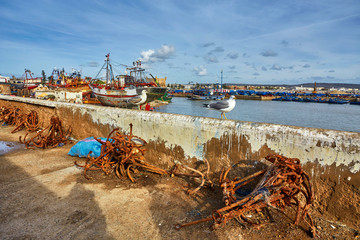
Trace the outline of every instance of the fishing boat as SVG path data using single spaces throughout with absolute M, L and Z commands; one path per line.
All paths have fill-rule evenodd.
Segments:
M 0 83 L 6 83 L 6 84 L 10 83 L 10 77 L 2 76 L 0 73 Z
M 33 77 L 32 73 L 29 69 L 25 69 L 25 73 L 23 75 L 24 83 L 23 87 L 29 90 L 36 88 L 42 82 L 42 78 L 38 77 Z
M 356 98 L 355 101 L 351 101 L 350 104 L 353 105 L 360 105 L 360 98 Z
M 71 74 L 67 74 L 64 69 L 60 70 L 56 68 L 54 68 L 52 73 L 47 84 L 48 87 L 52 89 L 55 88 L 65 88 L 69 90 L 87 90 L 91 91 L 88 85 L 90 81 L 91 78 L 87 77 L 83 78 L 81 78 L 81 72 L 74 69 L 73 68 Z
M 104 64 L 98 73 L 90 82 L 89 86 L 102 105 L 109 106 L 127 108 L 134 107 L 128 100 L 141 94 L 142 90 L 147 90 L 147 103 L 163 96 L 167 93 L 167 87 L 159 87 L 154 77 L 152 82 L 150 79 L 145 77 L 145 69 L 141 67 L 141 60 L 133 62 L 133 66 L 128 66 L 121 64 L 126 67 L 126 74 L 120 75 L 114 77 L 113 67 L 110 61 L 110 54 L 107 54 Z M 100 76 L 105 72 L 104 79 Z
M 192 94 L 193 95 L 188 96 L 188 99 L 191 100 L 210 100 L 213 93 L 214 92 L 212 92 L 208 89 L 195 89 Z

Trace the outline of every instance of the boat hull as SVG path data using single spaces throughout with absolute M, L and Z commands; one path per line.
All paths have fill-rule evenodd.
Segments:
M 142 90 L 147 90 L 147 102 L 150 102 L 162 96 L 167 92 L 167 88 L 153 87 L 130 88 L 118 89 L 107 89 L 101 88 L 91 85 L 89 85 L 95 95 L 102 105 L 107 106 L 126 108 L 131 108 L 135 106 L 127 101 L 131 98 L 141 94 Z

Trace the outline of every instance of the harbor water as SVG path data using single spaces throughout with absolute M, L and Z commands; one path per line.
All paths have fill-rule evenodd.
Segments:
M 312 103 L 310 102 L 292 102 L 270 101 L 240 100 L 236 100 L 236 106 L 233 111 L 226 113 L 226 118 L 233 120 L 268 123 L 306 127 L 328 129 L 345 131 L 360 132 L 360 105 L 340 104 Z M 203 103 L 209 103 L 212 101 L 195 101 L 182 97 L 174 97 L 171 103 L 157 108 L 156 111 L 163 112 L 205 117 L 220 118 L 220 112 L 203 107 Z

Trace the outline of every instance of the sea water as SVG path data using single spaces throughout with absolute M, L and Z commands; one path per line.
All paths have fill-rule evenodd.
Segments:
M 4 141 L 0 141 L 0 155 L 4 155 L 4 154 L 13 150 L 19 149 L 23 147 L 19 142 L 12 142 Z
M 236 100 L 236 107 L 230 112 L 225 114 L 228 119 L 256 122 L 270 123 L 305 127 L 329 129 L 345 131 L 360 132 L 360 105 L 340 104 L 315 103 L 307 102 L 292 102 L 270 101 L 240 100 Z M 170 104 L 156 108 L 156 111 L 163 112 L 180 114 L 205 117 L 220 118 L 220 112 L 203 107 L 203 104 L 212 102 L 213 101 L 191 100 L 181 97 L 174 97 Z

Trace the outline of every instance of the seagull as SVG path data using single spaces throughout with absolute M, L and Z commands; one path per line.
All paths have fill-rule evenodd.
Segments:
M 147 93 L 146 95 L 147 91 L 146 90 L 142 90 L 141 95 L 139 95 L 129 99 L 128 102 L 134 105 L 138 105 L 139 110 L 141 110 L 141 105 L 145 103 L 147 99 Z
M 211 109 L 216 110 L 221 112 L 221 120 L 224 115 L 224 119 L 227 119 L 225 115 L 226 112 L 229 112 L 234 109 L 235 105 L 236 105 L 235 96 L 229 96 L 231 97 L 227 100 L 219 101 L 214 103 L 206 104 L 203 105 L 209 109 Z

